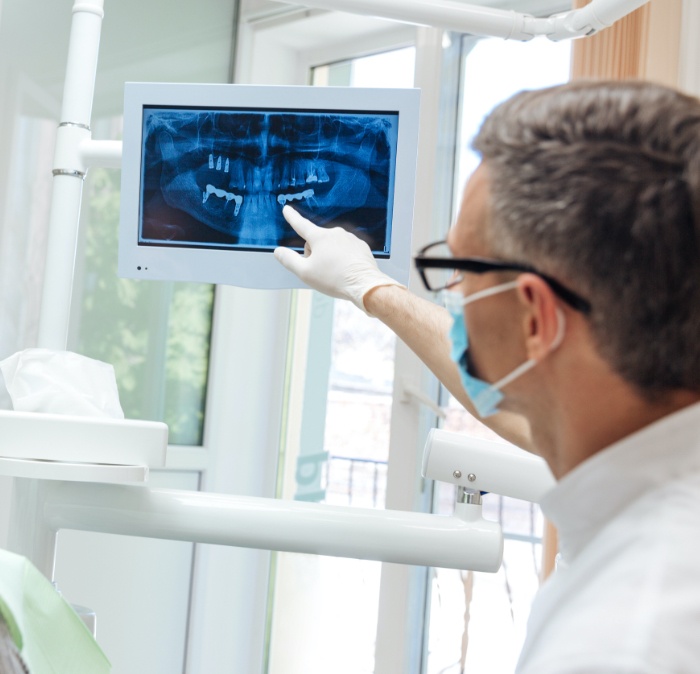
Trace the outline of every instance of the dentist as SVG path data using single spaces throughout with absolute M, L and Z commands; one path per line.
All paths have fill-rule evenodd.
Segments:
M 700 379 L 700 102 L 670 89 L 642 82 L 585 82 L 515 95 L 488 116 L 473 144 L 483 160 L 465 187 L 461 208 L 446 241 L 424 247 L 414 260 L 427 288 L 440 294 L 446 309 L 421 299 L 378 271 L 367 245 L 341 229 L 320 229 L 287 206 L 283 215 L 307 243 L 304 255 L 278 248 L 275 257 L 307 284 L 334 297 L 348 299 L 392 328 L 464 405 L 505 438 L 544 457 L 559 482 L 540 505 L 559 531 L 561 563 L 535 599 L 517 672 L 521 674 L 695 674 L 700 656 Z

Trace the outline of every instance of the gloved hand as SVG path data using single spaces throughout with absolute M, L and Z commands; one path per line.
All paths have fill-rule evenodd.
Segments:
M 288 223 L 306 242 L 303 256 L 288 248 L 279 247 L 274 250 L 275 257 L 284 267 L 296 275 L 309 286 L 332 297 L 350 300 L 359 308 L 367 313 L 364 304 L 363 299 L 367 292 L 379 286 L 392 285 L 405 287 L 379 270 L 369 247 L 366 243 L 351 233 L 339 227 L 327 229 L 316 226 L 288 205 L 283 208 L 283 214 Z

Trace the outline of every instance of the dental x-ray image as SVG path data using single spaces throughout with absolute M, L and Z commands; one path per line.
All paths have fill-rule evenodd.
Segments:
M 390 255 L 392 205 L 398 129 L 398 113 L 249 109 L 187 108 L 146 106 L 143 111 L 141 217 L 138 244 L 271 250 L 279 245 L 301 249 L 304 244 L 282 217 L 282 208 L 287 203 L 320 226 L 342 226 L 366 240 L 377 258 Z

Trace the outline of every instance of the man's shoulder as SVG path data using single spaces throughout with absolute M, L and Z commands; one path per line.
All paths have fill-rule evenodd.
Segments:
M 700 475 L 684 475 L 641 496 L 611 519 L 568 566 L 557 571 L 541 591 L 534 604 L 528 627 L 528 637 L 523 652 L 525 669 L 519 671 L 529 674 L 532 663 L 539 663 L 538 674 L 548 672 L 545 662 L 570 662 L 570 667 L 550 670 L 565 673 L 608 671 L 623 672 L 696 672 L 700 649 L 697 636 L 700 632 L 700 519 L 696 516 L 700 497 Z M 620 668 L 596 669 L 594 664 L 620 657 Z M 652 663 L 652 669 L 638 669 L 640 663 Z

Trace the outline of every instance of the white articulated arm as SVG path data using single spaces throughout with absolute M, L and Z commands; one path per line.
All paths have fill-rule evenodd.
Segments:
M 537 503 L 557 482 L 543 459 L 521 449 L 498 442 L 471 437 L 461 434 L 433 428 L 428 435 L 424 451 L 422 476 L 439 481 L 452 483 L 469 490 L 489 492 Z
M 591 35 L 607 27 L 650 0 L 594 0 L 585 7 L 546 18 L 538 18 L 518 12 L 467 4 L 454 0 L 304 0 L 304 6 L 372 16 L 421 25 L 425 25 L 477 35 L 524 41 L 543 35 L 554 41 Z
M 40 509 L 44 517 L 41 522 L 48 542 L 39 548 L 33 540 L 27 542 L 47 558 L 57 530 L 69 529 L 234 546 L 375 560 L 396 563 L 495 572 L 500 567 L 503 549 L 503 537 L 499 523 L 481 518 L 481 504 L 457 503 L 454 516 L 442 516 L 420 513 L 339 506 L 264 498 L 147 488 L 143 486 L 129 486 L 49 481 L 43 491 Z M 50 567 L 53 560 L 45 558 L 44 568 Z
M 565 39 L 592 35 L 610 26 L 617 21 L 648 2 L 650 0 L 592 0 L 591 3 L 579 9 L 553 16 L 546 20 L 551 23 L 551 29 L 544 33 L 550 40 L 557 41 Z

